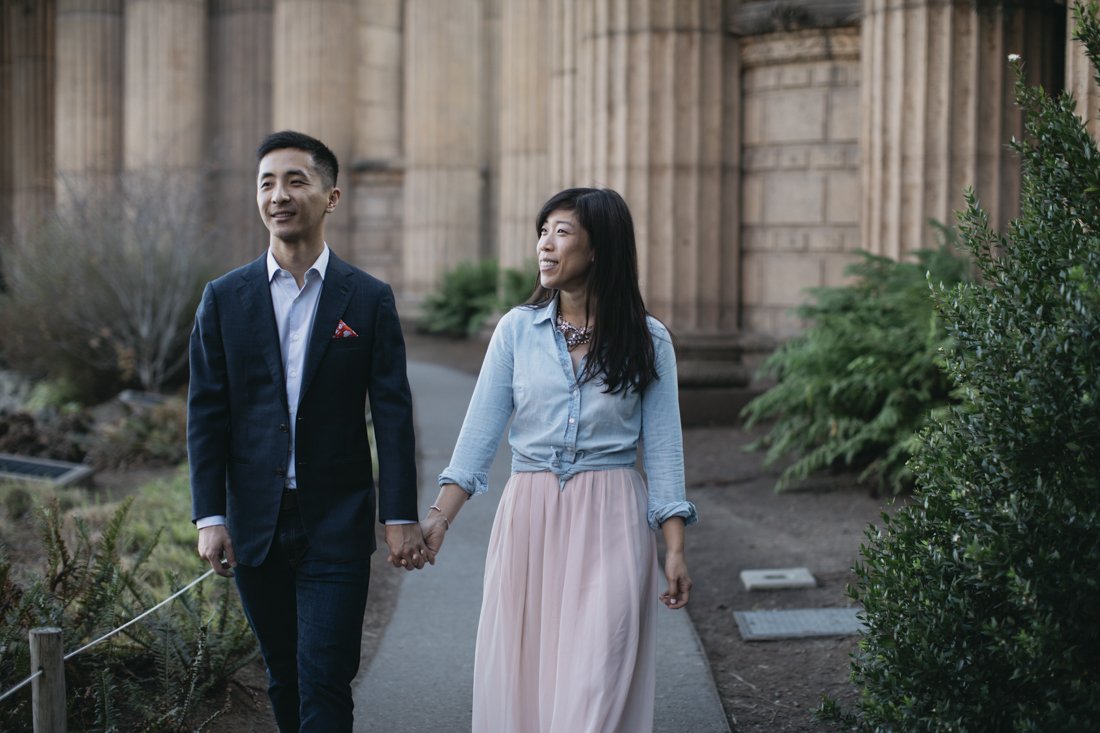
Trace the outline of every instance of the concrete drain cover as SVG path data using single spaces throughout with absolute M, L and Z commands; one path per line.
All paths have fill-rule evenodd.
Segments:
M 750 591 L 755 590 L 787 589 L 792 588 L 816 587 L 816 580 L 807 568 L 786 568 L 782 569 L 744 570 L 740 573 L 740 578 L 746 589 Z
M 32 481 L 47 482 L 56 485 L 67 485 L 77 483 L 88 478 L 94 472 L 91 468 L 82 464 L 5 454 L 0 454 L 0 479 L 20 481 Z
M 744 641 L 770 640 L 816 636 L 851 635 L 861 633 L 864 629 L 864 624 L 855 616 L 863 610 L 857 606 L 850 608 L 810 609 L 770 611 L 737 611 L 734 615 L 740 633 Z

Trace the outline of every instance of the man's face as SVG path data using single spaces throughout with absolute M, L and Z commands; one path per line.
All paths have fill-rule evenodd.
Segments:
M 299 242 L 323 234 L 324 215 L 334 210 L 340 197 L 339 189 L 327 187 L 320 174 L 313 165 L 311 157 L 306 151 L 288 148 L 269 152 L 260 162 L 258 176 L 257 203 L 265 225 L 273 236 L 285 242 Z

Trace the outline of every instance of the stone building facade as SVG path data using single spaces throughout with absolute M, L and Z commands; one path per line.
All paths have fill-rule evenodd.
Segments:
M 810 287 L 840 283 L 856 248 L 895 257 L 931 244 L 927 218 L 950 222 L 970 185 L 1001 224 L 1016 213 L 1019 170 L 1004 144 L 1021 130 L 1007 54 L 1022 55 L 1030 82 L 1074 91 L 1095 128 L 1100 96 L 1071 30 L 1065 2 L 1048 0 L 1005 11 L 976 11 L 971 0 L 103 0 L 0 0 L 0 235 L 10 239 L 67 197 L 133 172 L 194 171 L 211 195 L 206 217 L 219 236 L 228 266 L 261 254 L 267 241 L 253 201 L 254 146 L 270 130 L 292 128 L 319 136 L 341 160 L 344 198 L 328 229 L 329 242 L 340 255 L 393 284 L 406 317 L 446 270 L 465 260 L 493 255 L 512 268 L 535 255 L 534 215 L 547 196 L 569 185 L 605 185 L 622 192 L 635 214 L 646 304 L 690 346 L 725 358 L 753 340 L 781 338 L 800 327 L 789 313 Z

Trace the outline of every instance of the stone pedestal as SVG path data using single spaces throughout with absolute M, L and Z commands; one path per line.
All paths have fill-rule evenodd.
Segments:
M 533 222 L 539 209 L 551 193 L 548 160 L 548 126 L 550 74 L 550 34 L 551 0 L 510 0 L 503 5 L 502 28 L 502 57 L 508 61 L 501 68 L 500 137 L 501 173 L 499 195 L 499 255 L 501 268 L 522 269 L 526 263 L 534 260 L 537 240 Z
M 402 218 L 404 171 L 402 135 L 403 27 L 402 0 L 360 0 L 358 26 L 358 72 L 355 121 L 354 199 L 352 203 L 355 223 L 351 262 L 391 285 L 399 293 L 402 285 Z
M 358 13 L 354 0 L 275 0 L 273 82 L 274 130 L 292 129 L 321 139 L 336 155 L 342 170 L 338 182 L 344 198 L 326 222 L 326 240 L 341 257 L 350 256 L 353 213 L 351 173 L 355 141 L 356 67 L 356 39 L 358 31 Z
M 485 240 L 485 180 L 487 172 L 483 127 L 484 73 L 483 67 L 484 9 L 483 0 L 406 0 L 405 45 L 406 82 L 404 115 L 406 170 L 404 201 L 404 291 L 410 305 L 433 288 L 442 274 L 463 261 L 476 259 L 483 255 L 482 244 Z
M 722 3 L 717 0 L 659 1 L 626 4 L 609 0 L 594 0 L 567 5 L 563 12 L 576 12 L 576 93 L 574 173 L 576 183 L 609 187 L 621 192 L 631 208 L 637 233 L 643 291 L 649 309 L 677 332 L 713 332 L 737 330 L 737 256 L 736 209 L 723 211 L 724 168 L 737 163 L 736 144 L 721 133 L 729 121 L 726 76 L 736 72 L 736 60 L 726 56 Z M 557 143 L 555 154 L 567 145 Z
M 54 134 L 57 171 L 56 190 L 59 205 L 71 200 L 80 202 L 109 188 L 120 171 L 122 162 L 123 0 L 57 0 L 56 35 L 56 117 Z
M 1045 51 L 1065 30 L 1065 7 L 1050 3 L 1042 7 L 979 14 L 968 0 L 865 0 L 862 28 L 862 130 L 860 140 L 862 197 L 862 249 L 896 258 L 912 250 L 935 246 L 927 221 L 931 217 L 950 225 L 955 222 L 954 212 L 964 206 L 962 190 L 972 186 L 995 225 L 1002 226 L 1019 212 L 1020 166 L 1005 144 L 1022 133 L 1022 116 L 1013 103 L 1014 76 L 1006 56 L 1019 53 L 1026 65 L 1028 84 L 1050 87 L 1061 61 Z
M 257 210 L 255 150 L 265 135 L 272 131 L 273 0 L 209 0 L 209 54 L 211 70 L 209 87 L 212 172 L 218 203 L 214 212 L 220 251 L 224 256 L 224 266 L 234 267 L 250 261 L 261 255 L 268 243 L 268 233 Z
M 196 171 L 204 162 L 203 134 L 206 8 L 203 0 L 126 0 L 123 163 L 126 171 L 149 173 L 156 171 Z
M 10 95 L 4 105 L 8 107 L 10 146 L 10 211 L 13 232 L 27 232 L 34 226 L 52 205 L 54 190 L 53 142 L 54 108 L 54 55 L 55 7 L 53 2 L 40 0 L 30 3 L 6 2 L 2 33 L 6 35 L 10 65 Z

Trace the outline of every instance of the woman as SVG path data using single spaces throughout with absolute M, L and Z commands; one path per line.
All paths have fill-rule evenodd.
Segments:
M 623 199 L 611 190 L 571 189 L 557 194 L 544 205 L 537 218 L 539 282 L 528 303 L 505 314 L 494 333 L 450 464 L 440 477 L 441 492 L 422 525 L 433 556 L 466 499 L 487 490 L 487 474 L 509 418 L 516 411 L 509 436 L 513 452 L 512 473 L 496 515 L 489 546 L 475 660 L 473 722 L 474 733 L 636 733 L 652 730 L 655 688 L 657 569 L 654 529 L 661 528 L 666 544 L 665 573 L 670 587 L 658 597 L 671 609 L 687 605 L 691 583 L 683 553 L 684 526 L 697 520 L 695 509 L 685 498 L 674 351 L 667 330 L 645 311 L 638 285 L 637 256 L 631 215 Z M 642 439 L 649 490 L 634 468 L 638 444 Z

